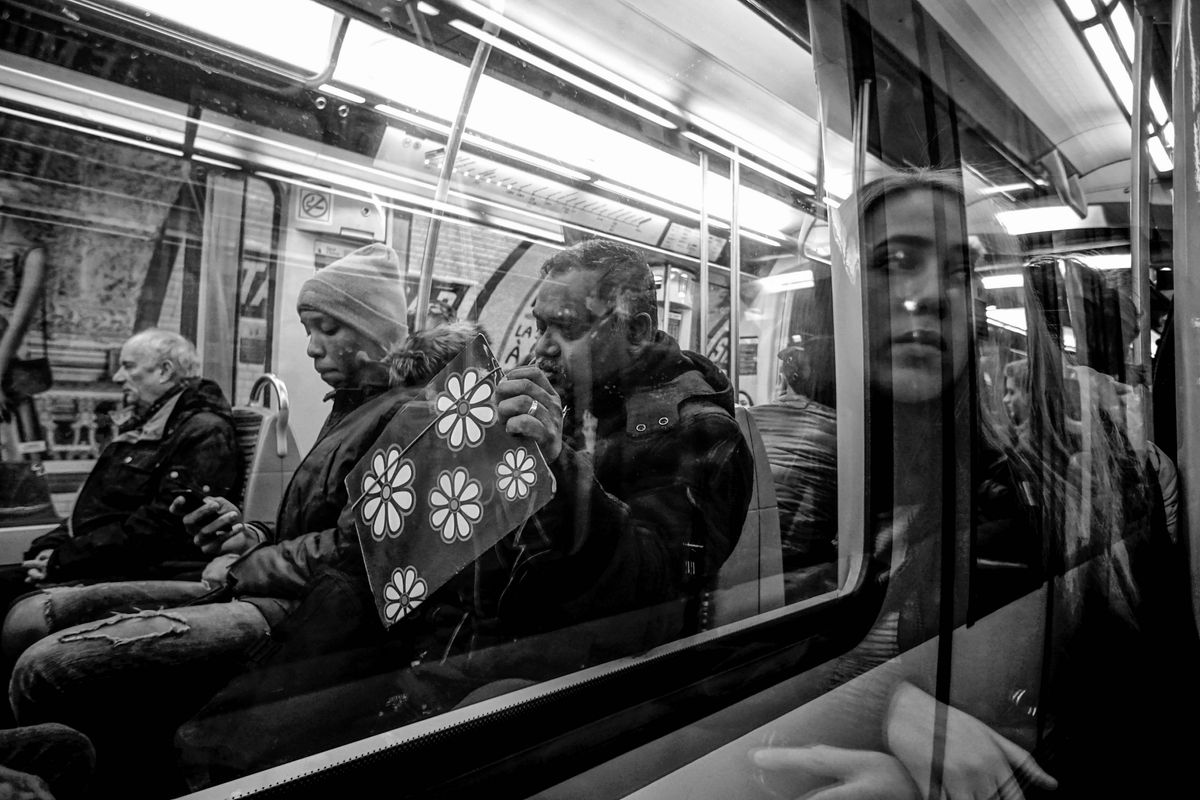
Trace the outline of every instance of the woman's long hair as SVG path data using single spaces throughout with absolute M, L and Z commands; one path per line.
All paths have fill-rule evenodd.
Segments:
M 997 223 L 995 200 L 989 197 L 972 197 L 965 191 L 958 172 L 922 169 L 893 172 L 869 182 L 834 215 L 833 235 L 842 246 L 852 281 L 863 275 L 858 250 L 858 225 L 884 198 L 918 190 L 931 190 L 954 197 L 963 206 L 976 267 L 982 258 L 1023 267 L 1027 358 L 1029 366 L 1029 436 L 1014 441 L 996 380 L 1004 368 L 994 356 L 980 358 L 980 350 L 989 346 L 990 335 L 982 302 L 971 302 L 973 345 L 969 364 L 976 371 L 968 400 L 981 444 L 1007 457 L 1019 492 L 1042 531 L 1044 568 L 1056 575 L 1092 556 L 1111 550 L 1114 556 L 1106 561 L 1123 597 L 1110 597 L 1117 607 L 1136 605 L 1137 593 L 1121 548 L 1112 547 L 1148 519 L 1149 482 L 1137 437 L 1130 434 L 1123 418 L 1112 412 L 1112 378 L 1076 365 L 1061 336 L 1052 335 L 1045 301 L 1048 276 L 1037 259 L 1024 263 L 1017 241 Z M 982 283 L 972 280 L 972 300 L 982 300 Z M 965 374 L 956 377 L 956 385 L 973 378 Z M 1090 323 L 1082 318 L 1075 325 Z

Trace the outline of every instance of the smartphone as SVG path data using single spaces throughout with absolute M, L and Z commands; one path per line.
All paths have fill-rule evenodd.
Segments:
M 182 508 L 178 509 L 176 513 L 183 515 L 190 513 L 200 507 L 203 503 L 204 499 L 207 495 L 194 489 L 188 488 L 181 488 L 174 491 L 176 498 L 182 497 L 184 500 Z

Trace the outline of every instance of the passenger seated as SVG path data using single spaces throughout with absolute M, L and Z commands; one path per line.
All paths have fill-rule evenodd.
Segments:
M 1028 393 L 1029 375 L 1028 360 L 1019 359 L 1004 365 L 1004 390 L 1002 402 L 1012 427 L 1014 444 L 1028 446 L 1029 422 L 1029 398 Z
M 390 349 L 406 345 L 405 302 L 399 256 L 384 245 L 368 245 L 325 267 L 301 287 L 297 311 L 309 335 L 307 353 L 331 392 L 325 397 L 334 404 L 316 442 L 297 469 L 283 497 L 275 523 L 244 519 L 229 497 L 209 496 L 202 507 L 173 522 L 187 525 L 203 549 L 227 551 L 204 568 L 203 581 L 111 583 L 61 590 L 63 613 L 46 618 L 36 600 L 22 617 L 30 630 L 14 630 L 11 616 L 5 634 L 16 652 L 43 633 L 57 631 L 25 651 L 14 672 L 14 711 L 20 720 L 71 720 L 95 742 L 100 775 L 116 778 L 135 774 L 144 779 L 136 788 L 150 794 L 181 789 L 154 771 L 173 762 L 169 747 L 172 730 L 237 671 L 249 647 L 289 613 L 319 565 L 336 561 L 346 550 L 357 557 L 357 539 L 342 537 L 336 523 L 348 499 L 343 478 L 373 443 L 392 416 L 417 390 L 405 385 L 389 391 L 387 369 L 379 362 Z M 409 357 L 408 362 L 434 372 L 460 349 L 474 331 L 447 328 L 437 334 L 451 341 L 437 348 L 417 337 L 407 347 L 429 346 L 428 358 Z M 213 591 L 238 599 L 175 607 Z M 132 604 L 145 609 L 168 607 L 164 611 L 105 615 Z M 423 384 L 433 373 L 427 371 L 413 380 Z
M 122 384 L 125 403 L 132 412 L 113 441 L 105 447 L 79 493 L 69 520 L 32 542 L 23 565 L 0 571 L 0 600 L 5 608 L 19 595 L 55 583 L 107 580 L 173 578 L 187 572 L 198 572 L 206 560 L 179 517 L 168 510 L 178 493 L 185 488 L 237 498 L 241 490 L 241 459 L 229 404 L 216 382 L 198 377 L 200 363 L 194 346 L 180 334 L 152 328 L 135 334 L 124 343 L 114 380 Z M 34 601 L 41 613 L 56 615 L 57 594 L 53 592 Z
M 536 443 L 556 478 L 557 494 L 527 524 L 484 554 L 385 633 L 364 584 L 361 558 L 326 576 L 274 639 L 278 646 L 258 670 L 241 677 L 178 734 L 194 787 L 262 768 L 402 725 L 471 701 L 653 647 L 696 629 L 698 596 L 732 549 L 744 523 L 753 472 L 752 457 L 733 417 L 733 391 L 727 378 L 705 358 L 685 351 L 657 327 L 654 280 L 638 251 L 606 240 L 589 240 L 558 253 L 545 263 L 533 313 L 539 331 L 534 364 L 515 368 L 498 384 L 499 414 L 508 431 Z
M 781 372 L 787 389 L 776 402 L 749 408 L 763 440 L 772 471 L 779 514 L 786 602 L 794 602 L 835 588 L 837 576 L 837 454 L 836 411 L 812 399 L 812 364 L 803 346 L 791 346 L 780 352 Z

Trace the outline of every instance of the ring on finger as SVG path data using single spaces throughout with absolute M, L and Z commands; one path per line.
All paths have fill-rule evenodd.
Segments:
M 539 407 L 539 402 L 535 399 L 531 399 L 531 405 L 526 413 L 533 416 Z

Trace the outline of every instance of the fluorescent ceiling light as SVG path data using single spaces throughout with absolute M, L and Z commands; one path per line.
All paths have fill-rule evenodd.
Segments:
M 360 104 L 365 102 L 366 98 L 362 96 L 338 87 L 326 83 L 319 86 L 318 90 L 327 94 L 352 102 Z
M 1023 277 L 1021 273 L 1010 273 L 1012 274 L 994 275 L 987 275 L 982 277 L 981 281 L 983 288 L 988 289 L 1018 288 L 1024 285 Z
M 1168 122 L 1168 113 L 1166 109 L 1165 104 L 1153 78 L 1149 80 L 1149 89 L 1148 96 L 1149 104 L 1156 122 L 1161 125 Z
M 1162 133 L 1163 138 L 1168 148 L 1174 148 L 1175 141 L 1174 138 L 1174 128 L 1173 123 L 1168 122 L 1163 128 Z
M 181 2 L 177 0 L 120 0 L 121 4 L 142 10 L 228 43 L 315 74 L 320 72 L 329 61 L 331 32 L 340 15 L 326 7 L 308 0 L 204 0 L 200 2 Z
M 1159 172 L 1169 172 L 1173 170 L 1173 162 L 1172 158 L 1168 153 L 1160 137 L 1155 136 L 1149 139 L 1147 144 L 1150 157 L 1156 168 Z
M 1113 87 L 1126 113 L 1132 113 L 1132 84 L 1128 70 L 1117 51 L 1115 45 L 1105 29 L 1098 24 L 1084 30 L 1084 36 L 1100 64 L 1102 70 Z
M 1092 0 L 1065 0 L 1065 3 L 1076 21 L 1084 22 L 1093 18 L 1096 13 L 1095 7 Z
M 652 105 L 660 109 L 678 116 L 682 113 L 674 104 L 646 90 L 629 79 L 590 60 L 580 54 L 569 51 L 558 43 L 519 24 L 483 4 L 469 0 L 455 0 L 456 4 L 472 14 L 553 55 L 564 61 L 574 64 L 583 70 L 606 82 L 634 95 Z
M 483 74 L 469 111 L 468 129 L 492 142 L 521 143 L 519 152 L 534 153 L 552 163 L 570 165 L 569 169 L 606 179 L 615 185 L 637 187 L 638 192 L 685 209 L 697 204 L 698 170 L 696 162 L 681 158 L 555 104 L 518 87 Z M 408 42 L 352 21 L 334 77 L 340 85 L 359 86 L 394 102 L 376 107 L 382 113 L 417 124 L 424 124 L 396 105 L 442 120 L 454 119 L 467 76 L 466 67 Z M 752 228 L 763 231 L 788 230 L 798 227 L 804 215 L 798 209 L 756 190 L 744 188 L 739 191 L 743 219 L 753 222 Z M 706 201 L 711 217 L 728 219 L 731 215 L 731 193 L 727 177 L 710 176 Z
M 1018 235 L 1030 233 L 1079 229 L 1087 227 L 1102 227 L 1106 225 L 1106 219 L 1101 206 L 1089 207 L 1088 217 L 1081 219 L 1069 206 L 1050 206 L 1027 208 L 1000 212 L 996 214 L 997 219 L 1010 235 Z
M 1099 254 L 1083 255 L 1077 256 L 1078 259 L 1092 268 L 1103 270 L 1131 269 L 1131 253 L 1108 253 L 1106 254 Z
M 1132 64 L 1134 52 L 1134 30 L 1128 10 L 1123 3 L 1119 2 L 1112 8 L 1111 20 L 1119 42 L 1128 59 Z
M 756 280 L 762 291 L 766 293 L 778 293 L 814 287 L 814 273 L 810 270 L 798 271 L 769 276 Z
M 621 97 L 520 48 L 460 20 L 454 20 L 449 24 L 454 28 L 509 54 L 563 81 L 627 111 L 669 129 L 676 129 L 677 125 L 663 116 L 645 109 Z

